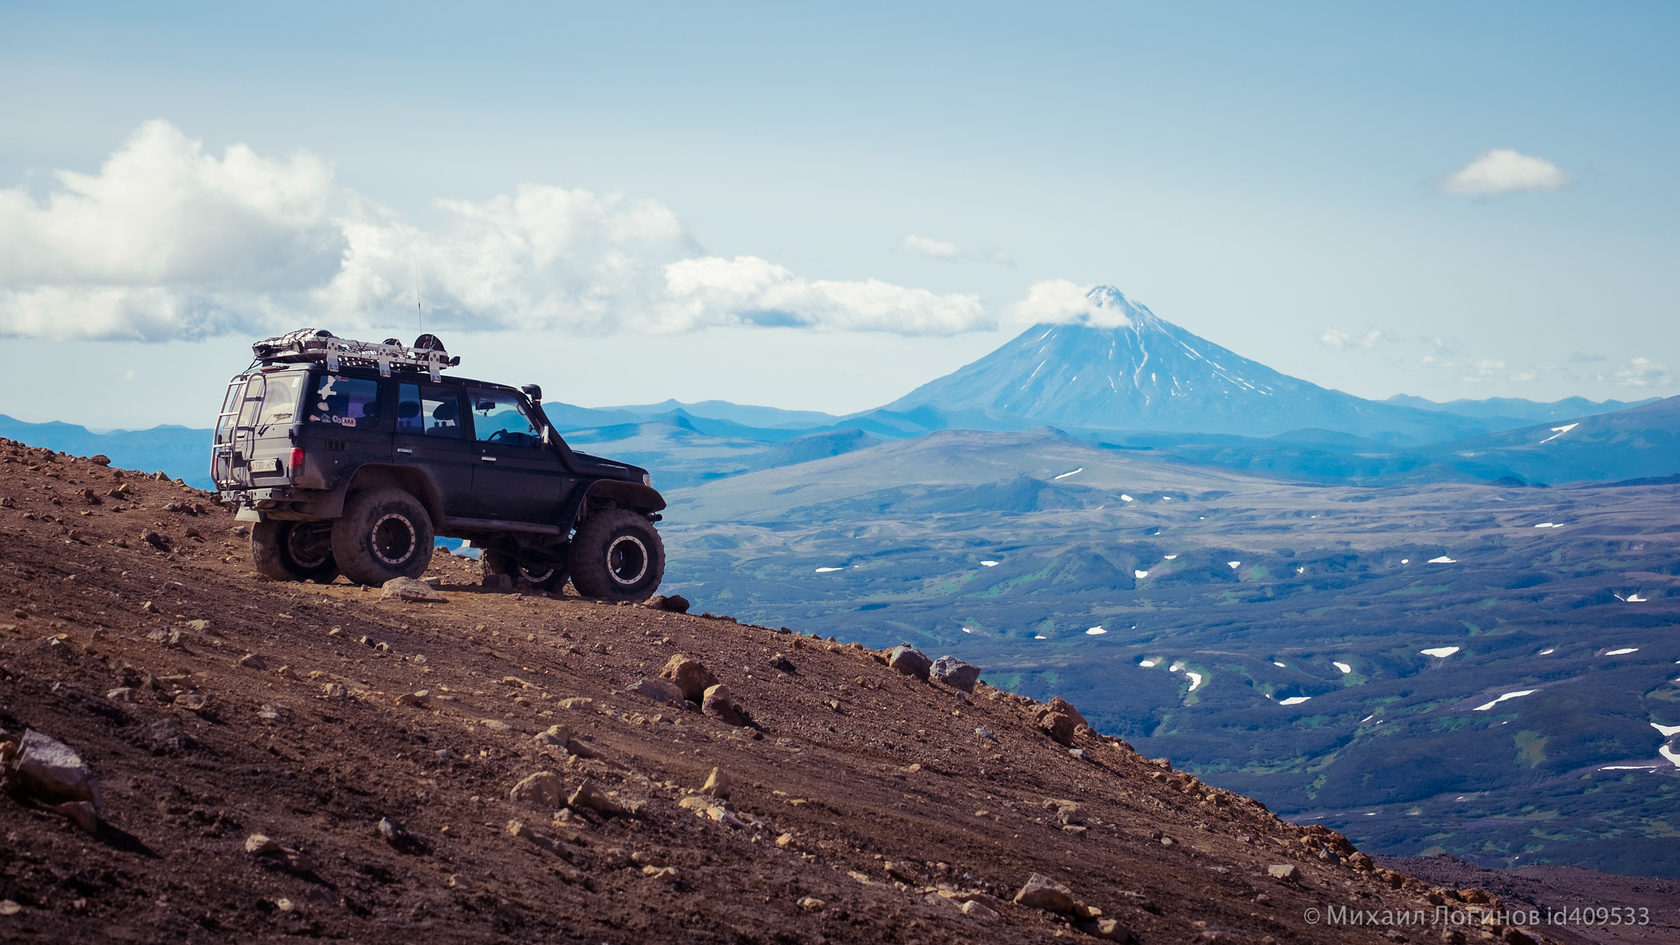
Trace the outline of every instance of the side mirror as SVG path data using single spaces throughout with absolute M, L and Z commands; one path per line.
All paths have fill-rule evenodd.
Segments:
M 523 385 L 521 389 L 533 403 L 540 403 L 542 399 L 542 390 L 539 384 L 532 383 Z

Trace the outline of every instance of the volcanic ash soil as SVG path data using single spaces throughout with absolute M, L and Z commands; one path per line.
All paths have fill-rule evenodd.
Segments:
M 1499 908 L 1482 890 L 1439 887 L 1375 865 L 1332 830 L 1283 823 L 1257 802 L 1205 784 L 1085 727 L 1075 706 L 1036 703 L 927 665 L 928 661 L 717 617 L 481 586 L 475 561 L 439 552 L 425 580 L 439 601 L 356 586 L 276 583 L 253 576 L 246 529 L 208 495 L 163 478 L 0 440 L 0 735 L 5 797 L 0 798 L 0 938 L 8 942 L 261 941 L 297 935 L 362 942 L 1040 942 L 1050 938 L 1153 942 L 1529 941 L 1529 933 L 1499 925 L 1395 927 L 1365 918 Z

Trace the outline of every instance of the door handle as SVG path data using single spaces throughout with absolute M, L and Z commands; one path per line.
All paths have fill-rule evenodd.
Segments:
M 486 456 L 481 456 L 481 460 L 485 462 L 493 463 L 497 461 L 496 457 L 492 456 L 484 455 Z
M 412 448 L 406 447 L 398 447 L 395 451 L 399 454 L 412 454 L 413 451 Z

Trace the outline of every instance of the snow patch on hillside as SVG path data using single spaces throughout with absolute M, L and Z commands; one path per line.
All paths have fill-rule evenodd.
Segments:
M 1428 563 L 1435 564 L 1444 564 L 1457 563 L 1457 560 L 1446 555 L 1442 555 L 1435 558 L 1429 559 Z
M 1624 647 L 1608 651 L 1603 655 L 1610 656 L 1615 656 L 1626 655 L 1638 652 L 1639 647 Z
M 815 573 L 831 573 L 844 570 L 844 567 L 819 567 L 815 569 Z
M 1531 689 L 1506 693 L 1482 705 L 1475 707 L 1472 711 L 1486 711 L 1491 709 L 1500 703 L 1532 694 L 1537 691 Z
M 1568 433 L 1578 427 L 1579 422 L 1551 428 L 1553 435 L 1544 439 L 1539 442 L 1539 446 L 1550 442 Z
M 1672 737 L 1676 735 L 1680 735 L 1680 725 L 1665 725 L 1651 721 L 1650 725 L 1665 737 Z
M 1461 648 L 1457 646 L 1446 646 L 1420 650 L 1419 652 L 1425 655 L 1440 659 L 1444 659 L 1453 655 L 1459 652 Z
M 1080 467 L 1073 470 L 1054 476 L 1052 481 L 1066 479 L 1083 472 L 1085 467 Z
M 1102 635 L 1108 632 L 1103 626 L 1096 626 L 1090 628 L 1085 631 L 1087 635 Z
M 1339 661 L 1333 661 L 1332 665 L 1343 674 L 1349 674 L 1353 671 L 1351 665 L 1347 663 Z
M 1301 704 L 1308 701 L 1313 697 L 1307 696 L 1296 696 L 1277 701 L 1280 706 L 1289 706 Z

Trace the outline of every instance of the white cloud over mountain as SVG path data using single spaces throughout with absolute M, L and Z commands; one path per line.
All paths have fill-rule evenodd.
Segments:
M 1447 177 L 1440 187 L 1448 194 L 1470 196 L 1492 196 L 1511 192 L 1556 190 L 1568 186 L 1571 181 L 1567 174 L 1550 161 L 1508 149 L 1492 149 L 1484 152 L 1469 164 Z
M 93 174 L 59 171 L 44 199 L 19 188 L 0 190 L 0 336 L 169 340 L 236 332 L 259 334 L 317 323 L 343 330 L 375 328 L 423 303 L 429 324 L 467 328 L 558 328 L 587 333 L 687 331 L 714 325 L 786 325 L 938 335 L 988 328 L 994 324 L 975 295 L 937 293 L 880 282 L 809 279 L 759 257 L 724 258 L 706 254 L 670 208 L 655 200 L 533 184 L 481 201 L 439 200 L 439 223 L 424 229 L 334 181 L 331 164 L 305 152 L 274 160 L 235 144 L 217 156 L 164 120 L 142 124 Z

